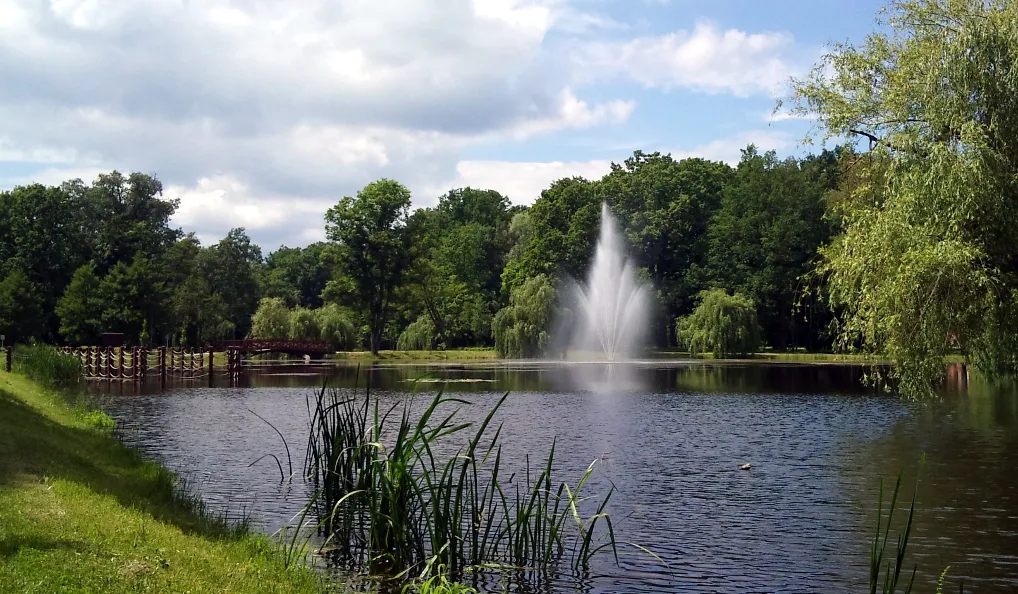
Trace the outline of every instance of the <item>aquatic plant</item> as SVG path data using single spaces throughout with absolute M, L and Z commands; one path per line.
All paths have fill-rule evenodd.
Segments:
M 458 408 L 448 411 L 449 406 L 470 403 L 438 393 L 419 416 L 413 421 L 412 398 L 402 403 L 402 415 L 394 416 L 398 403 L 384 410 L 368 389 L 363 398 L 349 397 L 323 387 L 309 411 L 311 426 L 305 472 L 316 488 L 308 507 L 319 520 L 314 527 L 327 537 L 325 547 L 336 562 L 395 580 L 405 580 L 410 573 L 441 566 L 455 580 L 470 568 L 509 569 L 526 579 L 552 574 L 566 563 L 575 571 L 586 571 L 593 556 L 608 547 L 617 556 L 615 535 L 607 509 L 613 487 L 590 517 L 581 515 L 582 490 L 594 471 L 593 461 L 574 486 L 554 480 L 555 443 L 536 477 L 527 458 L 525 473 L 504 478 L 499 424 L 488 438 L 494 417 L 508 395 L 504 395 L 479 424 L 457 421 Z M 448 438 L 468 431 L 466 443 L 446 460 L 435 454 Z
M 905 525 L 902 532 L 897 538 L 893 558 L 886 558 L 890 527 L 893 520 L 902 481 L 902 473 L 898 474 L 885 519 L 883 510 L 884 498 L 884 482 L 880 481 L 876 529 L 871 547 L 870 560 L 869 594 L 896 594 L 899 590 L 899 584 L 904 586 L 903 594 L 908 594 L 912 591 L 917 569 L 915 564 L 906 584 L 902 579 L 905 572 L 905 558 L 913 524 L 919 482 L 917 477 Z M 941 573 L 938 579 L 936 593 L 942 594 L 949 568 L 948 566 Z M 919 474 L 925 462 L 925 453 L 920 457 Z M 963 594 L 964 588 L 963 583 L 959 585 L 959 592 Z
M 52 346 L 37 344 L 17 345 L 14 351 L 12 365 L 15 372 L 20 373 L 35 381 L 48 387 L 60 390 L 68 390 L 79 385 L 82 375 L 81 361 L 75 356 L 69 355 Z

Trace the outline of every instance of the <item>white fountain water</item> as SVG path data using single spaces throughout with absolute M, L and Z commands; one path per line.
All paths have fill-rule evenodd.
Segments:
M 636 279 L 633 263 L 627 258 L 625 242 L 610 211 L 607 203 L 603 203 L 600 234 L 591 268 L 585 283 L 574 285 L 576 301 L 574 346 L 588 353 L 600 354 L 606 361 L 615 362 L 627 360 L 641 348 L 648 322 L 649 293 L 647 287 Z

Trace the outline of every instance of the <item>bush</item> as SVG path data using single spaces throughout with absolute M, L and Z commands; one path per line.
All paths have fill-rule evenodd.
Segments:
M 678 341 L 694 355 L 710 351 L 717 359 L 735 355 L 743 355 L 755 352 L 759 346 L 761 333 L 754 302 L 741 294 L 729 295 L 722 289 L 713 289 L 700 293 L 700 302 L 691 315 L 677 319 L 676 330 Z
M 397 349 L 405 351 L 414 350 L 431 350 L 434 346 L 436 335 L 436 328 L 430 317 L 426 314 L 421 314 L 418 319 L 409 325 L 404 332 L 401 333 L 397 341 Z

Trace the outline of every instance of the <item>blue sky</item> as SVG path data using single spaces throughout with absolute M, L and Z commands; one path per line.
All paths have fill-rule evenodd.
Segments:
M 862 41 L 883 2 L 783 2 L 653 0 L 354 0 L 287 3 L 264 0 L 134 0 L 0 0 L 0 173 L 0 189 L 35 181 L 51 184 L 78 177 L 90 182 L 100 172 L 112 170 L 153 172 L 165 183 L 165 195 L 182 200 L 173 222 L 209 244 L 240 225 L 266 250 L 322 239 L 324 210 L 379 176 L 399 179 L 413 191 L 415 206 L 430 206 L 448 188 L 469 185 L 498 189 L 517 203 L 531 203 L 552 180 L 573 174 L 596 178 L 637 149 L 735 162 L 749 141 L 782 154 L 801 154 L 810 121 L 768 118 L 777 98 L 786 91 L 788 77 L 805 74 L 831 41 Z

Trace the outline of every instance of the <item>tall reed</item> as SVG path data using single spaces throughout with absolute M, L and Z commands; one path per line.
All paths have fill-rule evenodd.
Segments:
M 14 349 L 12 365 L 14 371 L 22 374 L 33 380 L 50 388 L 65 391 L 79 387 L 82 380 L 82 369 L 80 361 L 76 356 L 66 353 L 54 346 L 37 344 L 19 345 Z
M 412 399 L 403 402 L 401 414 L 395 415 L 400 403 L 384 409 L 368 388 L 364 397 L 343 397 L 338 391 L 322 388 L 309 410 L 311 429 L 304 471 L 316 488 L 310 505 L 319 520 L 317 525 L 337 559 L 374 574 L 399 579 L 433 566 L 442 568 L 454 579 L 477 567 L 517 570 L 528 576 L 546 576 L 567 568 L 584 572 L 593 556 L 608 547 L 617 555 L 613 528 L 606 510 L 613 487 L 590 517 L 581 515 L 582 490 L 595 470 L 592 462 L 574 486 L 554 479 L 555 443 L 535 477 L 528 466 L 523 476 L 504 477 L 501 426 L 492 421 L 508 395 L 503 395 L 480 423 L 460 422 L 456 415 L 465 401 L 438 393 L 419 416 L 412 414 Z M 439 445 L 457 435 L 465 435 L 465 443 L 446 459 L 438 454 Z

